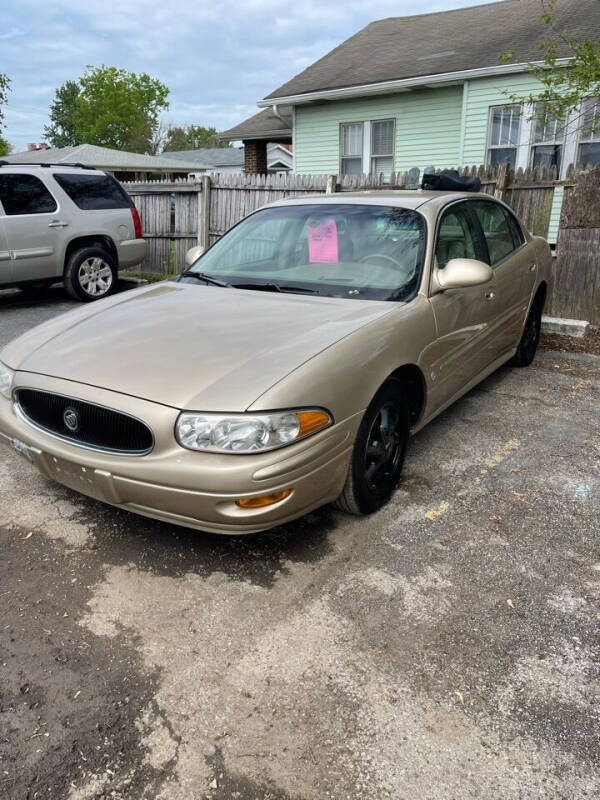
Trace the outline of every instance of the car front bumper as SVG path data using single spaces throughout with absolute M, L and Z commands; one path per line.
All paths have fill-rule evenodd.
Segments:
M 146 456 L 124 456 L 101 452 L 64 441 L 33 426 L 18 414 L 12 403 L 0 397 L 0 444 L 11 446 L 15 440 L 26 445 L 26 454 L 45 476 L 85 495 L 142 515 L 204 531 L 227 534 L 250 533 L 268 529 L 301 516 L 335 499 L 343 488 L 353 444 L 362 414 L 358 414 L 296 444 L 263 454 L 237 455 L 192 452 L 181 448 L 174 439 L 173 430 L 179 410 L 80 384 L 18 372 L 15 385 L 41 389 L 103 405 L 141 418 L 154 430 L 155 448 Z M 262 508 L 244 509 L 235 504 L 237 499 L 271 494 L 289 488 L 292 494 L 277 503 Z

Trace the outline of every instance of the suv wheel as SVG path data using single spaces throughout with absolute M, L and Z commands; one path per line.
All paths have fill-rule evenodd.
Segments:
M 375 396 L 366 411 L 357 434 L 345 486 L 341 494 L 334 504 L 339 510 L 358 515 L 369 514 L 381 508 L 390 498 L 397 486 L 403 465 L 409 434 L 409 412 L 402 384 L 396 380 L 388 380 Z
M 117 282 L 117 270 L 112 256 L 105 250 L 99 247 L 86 247 L 74 252 L 69 259 L 65 270 L 64 281 L 67 292 L 76 299 L 86 302 L 96 300 L 109 295 L 115 287 Z

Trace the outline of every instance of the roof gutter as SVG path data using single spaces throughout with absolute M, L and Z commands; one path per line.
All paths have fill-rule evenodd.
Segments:
M 545 62 L 537 62 L 502 65 L 450 72 L 381 82 L 370 84 L 351 86 L 286 96 L 271 97 L 258 101 L 257 105 L 262 108 L 280 105 L 297 105 L 309 103 L 319 100 L 337 100 L 409 90 L 421 86 L 439 85 L 458 82 L 465 80 L 526 72 L 532 66 L 546 67 Z M 555 66 L 565 66 L 570 62 L 570 58 L 556 59 Z

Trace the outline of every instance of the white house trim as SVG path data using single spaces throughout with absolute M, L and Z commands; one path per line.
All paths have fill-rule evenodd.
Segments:
M 538 62 L 502 65 L 423 76 L 334 89 L 306 93 L 294 95 L 269 98 L 258 101 L 257 105 L 262 108 L 280 105 L 296 105 L 309 103 L 319 100 L 335 100 L 403 91 L 416 87 L 425 85 L 430 86 L 460 82 L 471 79 L 526 72 L 532 65 L 546 68 L 546 63 Z M 564 66 L 570 62 L 570 58 L 557 59 L 555 66 Z

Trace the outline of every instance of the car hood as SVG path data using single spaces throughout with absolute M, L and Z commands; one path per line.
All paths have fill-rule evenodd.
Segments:
M 12 368 L 96 386 L 182 409 L 229 411 L 244 411 L 264 392 L 310 358 L 361 327 L 390 312 L 395 305 L 389 303 L 229 289 L 183 283 L 167 282 L 120 294 L 50 320 L 18 338 L 1 353 L 1 360 Z

